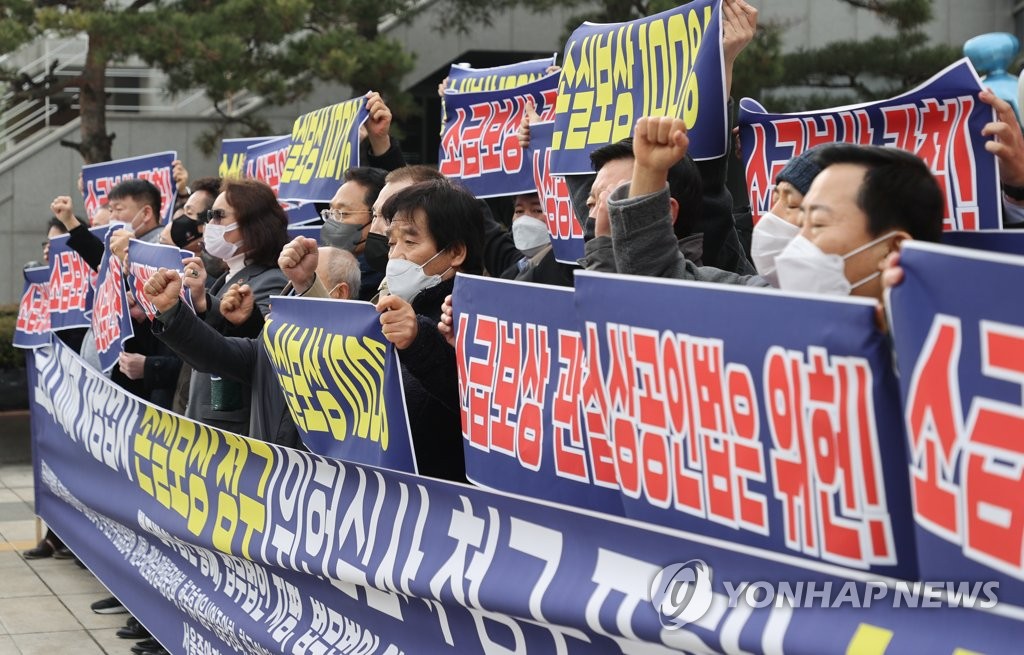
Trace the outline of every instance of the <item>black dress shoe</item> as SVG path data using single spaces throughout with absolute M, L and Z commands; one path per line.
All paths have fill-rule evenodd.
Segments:
M 49 558 L 54 555 L 55 549 L 53 545 L 48 541 L 44 539 L 37 544 L 37 546 L 22 553 L 23 559 L 30 560 Z
M 135 617 L 130 617 L 126 625 L 117 630 L 116 635 L 120 638 L 124 639 L 143 640 L 147 640 L 152 636 L 138 621 Z
M 54 550 L 52 555 L 53 559 L 60 560 L 73 559 L 74 555 L 70 549 L 65 546 L 59 546 Z
M 160 643 L 152 638 L 151 638 L 138 642 L 136 645 L 132 646 L 130 650 L 138 655 L 155 655 L 168 652 L 160 645 Z

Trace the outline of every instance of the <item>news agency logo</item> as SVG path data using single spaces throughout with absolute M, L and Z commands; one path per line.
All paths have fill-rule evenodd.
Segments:
M 663 627 L 670 630 L 678 629 L 703 617 L 710 608 L 713 600 L 711 567 L 703 560 L 694 559 L 687 562 L 672 564 L 660 570 L 651 582 L 651 598 Z

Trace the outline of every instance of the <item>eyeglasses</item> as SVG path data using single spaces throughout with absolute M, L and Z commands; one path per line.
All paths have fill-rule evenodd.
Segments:
M 210 209 L 203 212 L 199 212 L 198 217 L 202 223 L 212 222 L 218 223 L 223 220 L 229 215 L 228 211 L 221 209 Z
M 371 210 L 367 209 L 363 210 L 346 210 L 324 209 L 319 213 L 323 220 L 333 220 L 337 222 L 343 222 L 346 215 L 349 215 L 365 213 L 371 213 Z

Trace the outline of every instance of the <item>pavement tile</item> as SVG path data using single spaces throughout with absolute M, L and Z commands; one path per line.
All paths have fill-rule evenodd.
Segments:
M 18 465 L 6 465 L 0 468 L 0 487 L 12 488 L 19 487 L 33 487 L 33 472 L 31 464 L 20 464 Z
M 113 655 L 131 655 L 130 648 L 135 645 L 135 641 L 118 638 L 114 629 L 89 630 L 89 632 L 93 639 L 106 654 Z
M 88 571 L 79 567 L 70 560 L 50 560 L 41 560 L 33 567 L 36 573 L 55 596 L 61 597 L 65 594 L 75 594 L 92 593 L 98 598 L 108 593 L 104 586 Z
M 34 520 L 35 514 L 33 510 L 10 490 L 0 489 L 0 521 Z
M 81 630 L 81 625 L 56 597 L 48 595 L 44 596 L 9 598 L 0 599 L 0 622 L 9 634 L 13 635 Z
M 36 539 L 36 522 L 34 518 L 26 519 L 8 521 L 0 520 L 0 537 L 7 541 L 30 541 L 34 542 Z
M 87 631 L 83 630 L 16 635 L 12 637 L 21 655 L 104 655 L 104 652 Z
M 11 637 L 0 633 L 0 655 L 20 655 L 20 651 Z
M 3 569 L 3 583 L 0 587 L 0 599 L 12 599 L 24 597 L 37 597 L 50 593 L 43 581 L 28 567 L 11 567 Z
M 34 487 L 30 486 L 25 486 L 21 487 L 13 487 L 9 489 L 12 492 L 23 502 L 34 508 Z

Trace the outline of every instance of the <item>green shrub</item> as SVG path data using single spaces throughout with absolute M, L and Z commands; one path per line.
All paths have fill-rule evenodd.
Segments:
M 24 366 L 25 360 L 24 351 L 13 347 L 12 343 L 17 319 L 18 305 L 0 305 L 0 369 L 16 368 Z

